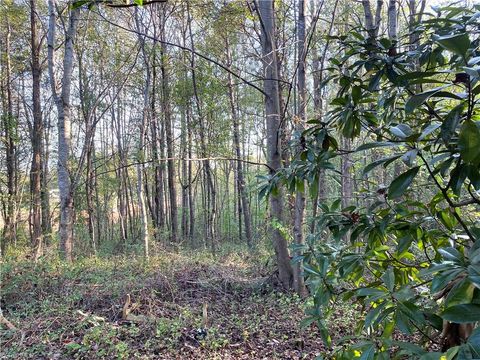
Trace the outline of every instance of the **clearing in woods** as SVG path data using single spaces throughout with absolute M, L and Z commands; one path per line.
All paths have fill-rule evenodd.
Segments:
M 261 359 L 312 359 L 327 352 L 318 333 L 313 325 L 304 328 L 300 327 L 306 304 L 295 295 L 285 293 L 280 289 L 274 272 L 267 258 L 246 253 L 228 254 L 214 260 L 211 256 L 202 254 L 182 254 L 168 253 L 152 259 L 147 265 L 139 258 L 82 259 L 70 266 L 60 262 L 47 261 L 34 265 L 30 260 L 5 262 L 2 266 L 2 307 L 5 317 L 16 326 L 16 330 L 0 330 L 1 342 L 0 358 L 5 359 Z M 348 322 L 353 323 L 353 310 L 340 309 L 329 323 L 339 336 L 345 336 Z

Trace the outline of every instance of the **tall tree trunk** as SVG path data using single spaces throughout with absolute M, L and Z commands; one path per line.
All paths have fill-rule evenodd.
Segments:
M 188 196 L 189 204 L 188 202 L 189 214 L 189 228 L 188 233 L 189 239 L 191 244 L 194 245 L 195 223 L 195 200 L 193 188 L 193 181 L 194 183 L 193 174 L 193 165 L 192 161 L 188 161 Z M 187 104 L 187 142 L 188 146 L 187 150 L 188 154 L 188 158 L 192 158 L 193 154 L 192 147 L 192 133 L 191 104 L 190 100 Z
M 68 261 L 73 261 L 73 190 L 71 185 L 70 172 L 71 130 L 71 108 L 70 99 L 74 49 L 73 45 L 76 33 L 77 20 L 80 8 L 72 9 L 69 14 L 69 21 L 65 39 L 65 49 L 63 67 L 62 88 L 59 96 L 57 92 L 54 70 L 55 28 L 56 24 L 55 5 L 55 0 L 49 0 L 49 23 L 48 46 L 48 57 L 50 81 L 52 90 L 57 108 L 58 116 L 58 183 L 60 198 L 60 222 L 59 226 L 60 246 L 61 255 Z
M 145 38 L 139 34 L 138 36 L 142 51 L 146 73 L 143 97 L 142 119 L 140 126 L 139 143 L 137 153 L 137 193 L 139 208 L 141 232 L 141 239 L 144 246 L 144 257 L 148 260 L 150 255 L 149 250 L 150 245 L 149 242 L 148 219 L 145 197 L 143 177 L 144 169 L 145 153 L 144 149 L 146 134 L 148 117 L 148 113 L 150 102 L 149 98 L 151 81 L 150 67 L 145 47 Z M 138 7 L 135 10 L 135 19 L 137 26 L 140 32 L 140 22 L 138 12 Z
M 321 55 L 317 55 L 317 50 L 314 46 L 315 57 L 313 61 L 313 96 L 315 116 L 322 120 L 323 118 L 323 99 L 322 88 L 323 76 L 325 68 L 325 62 L 330 42 L 328 38 Z M 318 210 L 318 203 L 325 201 L 325 199 L 327 188 L 325 169 L 320 169 L 318 176 L 318 190 L 313 202 L 312 216 L 313 220 L 311 223 L 310 230 L 311 234 L 315 233 L 316 220 L 315 220 Z M 328 35 L 331 35 L 333 29 L 334 21 L 339 1 L 340 0 L 335 0 L 333 10 L 332 19 L 329 25 Z M 313 0 L 312 1 L 312 13 L 314 13 L 314 9 Z
M 7 175 L 7 195 L 6 210 L 3 234 L 2 250 L 5 250 L 5 246 L 13 242 L 16 237 L 16 211 L 15 207 L 17 190 L 16 187 L 16 162 L 16 145 L 15 143 L 17 122 L 13 110 L 11 64 L 11 48 L 10 44 L 11 36 L 11 26 L 8 17 L 6 17 L 6 26 L 7 30 L 5 36 L 5 63 L 6 75 L 5 79 L 6 97 L 6 115 L 3 116 L 4 128 Z
M 154 177 L 155 178 L 154 185 L 154 221 L 156 229 L 156 234 L 157 240 L 160 240 L 161 229 L 164 227 L 164 217 L 163 186 L 163 167 L 160 161 L 159 140 L 159 136 L 163 136 L 163 134 L 158 135 L 159 125 L 158 127 L 159 118 L 156 106 L 156 69 L 154 65 L 152 72 L 152 86 L 151 109 L 151 132 L 152 140 L 151 138 L 152 155 L 155 162 Z M 155 52 L 154 54 L 154 64 L 155 62 Z
M 193 53 L 191 55 L 190 62 L 194 96 L 197 109 L 197 113 L 199 118 L 199 131 L 201 155 L 204 159 L 203 166 L 206 183 L 206 193 L 208 194 L 206 222 L 206 240 L 211 242 L 211 246 L 212 252 L 216 253 L 216 235 L 215 231 L 216 209 L 216 190 L 213 181 L 211 165 L 208 156 L 206 141 L 205 121 L 200 102 L 196 78 L 195 57 Z M 188 27 L 191 44 L 191 48 L 194 52 L 194 42 L 192 28 L 192 20 L 190 12 L 189 2 L 187 2 Z
M 45 245 L 50 243 L 52 232 L 51 218 L 50 207 L 49 178 L 49 164 L 48 164 L 50 156 L 49 145 L 50 147 L 50 129 L 51 125 L 50 116 L 48 116 L 44 129 L 44 141 L 42 145 L 42 153 L 41 157 L 43 160 L 41 178 L 41 206 L 42 224 L 43 242 Z
M 169 191 L 170 203 L 171 232 L 171 236 L 170 240 L 173 245 L 177 245 L 178 229 L 177 201 L 175 181 L 175 171 L 174 150 L 174 139 L 172 127 L 172 122 L 169 87 L 170 86 L 166 61 L 167 54 L 165 45 L 162 41 L 161 50 L 161 59 L 160 63 L 162 76 L 162 105 L 164 117 L 166 139 L 167 155 L 168 187 Z M 164 41 L 165 31 L 162 25 L 162 31 L 161 36 Z
M 305 130 L 306 116 L 306 108 L 307 102 L 305 66 L 306 51 L 305 42 L 305 0 L 299 0 L 298 5 L 297 36 L 297 81 L 298 101 L 297 118 L 295 129 L 299 137 L 299 144 L 297 149 L 297 156 L 305 150 L 305 140 L 301 133 Z M 297 190 L 295 198 L 294 223 L 293 233 L 295 244 L 297 248 L 295 252 L 295 256 L 300 256 L 304 253 L 301 249 L 305 244 L 304 233 L 303 228 L 305 208 L 305 195 L 303 190 Z M 294 269 L 294 288 L 301 297 L 306 296 L 307 292 L 304 281 L 303 266 L 303 261 L 296 261 Z
M 181 197 L 182 205 L 181 222 L 181 226 L 182 238 L 188 238 L 188 201 L 189 203 L 188 194 L 188 187 L 190 186 L 188 176 L 188 162 L 184 160 L 180 162 L 181 170 L 181 185 L 182 193 Z M 187 158 L 187 135 L 186 112 L 186 106 L 181 108 L 181 126 L 180 155 L 182 159 Z
M 33 115 L 33 129 L 31 137 L 33 155 L 30 174 L 30 185 L 32 204 L 31 210 L 32 246 L 34 254 L 34 259 L 37 260 L 43 253 L 42 234 L 42 205 L 41 201 L 42 181 L 42 172 L 43 168 L 42 159 L 43 129 L 43 124 L 40 93 L 41 87 L 41 66 L 39 56 L 41 44 L 38 35 L 36 0 L 30 0 L 30 20 L 32 60 L 31 64 L 32 74 L 32 93 Z
M 275 44 L 275 22 L 274 1 L 261 1 L 256 4 L 258 4 L 258 10 L 261 23 L 261 35 L 262 55 L 264 83 L 267 147 L 267 160 L 268 164 L 272 170 L 272 176 L 282 165 L 281 161 L 282 157 L 281 147 L 279 143 L 280 121 L 280 94 L 278 80 L 278 67 L 277 52 Z M 279 277 L 284 287 L 290 288 L 292 285 L 293 270 L 291 264 L 286 240 L 277 226 L 273 225 L 273 241 L 279 272 Z M 283 192 L 279 188 L 278 194 L 270 194 L 270 210 L 272 221 L 282 224 L 283 218 Z
M 383 0 L 377 0 L 375 15 L 375 19 L 373 16 L 370 5 L 370 0 L 362 0 L 362 4 L 364 9 L 365 27 L 367 31 L 370 38 L 375 38 L 378 34 L 380 26 L 381 18 L 381 13 L 383 5 Z
M 245 188 L 245 179 L 242 161 L 241 160 L 242 156 L 240 144 L 240 134 L 238 114 L 235 102 L 235 94 L 232 75 L 228 72 L 228 85 L 230 105 L 233 127 L 233 139 L 235 154 L 238 160 L 236 162 L 236 170 L 238 189 L 238 194 L 241 201 L 241 209 L 239 208 L 239 230 L 241 234 L 241 212 L 243 214 L 245 229 L 245 234 L 248 246 L 252 248 L 252 230 L 250 210 L 250 204 L 249 204 Z M 225 43 L 226 47 L 227 66 L 231 68 L 232 62 L 228 37 L 226 33 Z
M 388 34 L 389 38 L 393 41 L 393 45 L 394 47 L 397 41 L 397 11 L 396 4 L 397 0 L 389 0 L 388 8 L 387 12 L 388 18 Z

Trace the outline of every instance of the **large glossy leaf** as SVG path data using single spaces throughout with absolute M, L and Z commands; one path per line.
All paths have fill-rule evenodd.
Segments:
M 460 304 L 462 305 L 457 305 L 449 307 L 442 312 L 441 317 L 445 320 L 450 321 L 456 323 L 469 323 L 477 321 L 480 321 L 480 305 L 474 304 Z
M 458 144 L 461 156 L 465 162 L 470 163 L 476 165 L 480 165 L 480 130 L 479 123 L 469 120 L 462 125 L 459 136 Z
M 473 295 L 475 287 L 472 284 L 468 279 L 463 279 L 463 280 L 454 285 L 450 291 L 445 301 L 445 305 L 448 307 L 461 304 L 469 304 L 472 300 Z
M 464 256 L 456 249 L 452 247 L 445 247 L 447 248 L 442 248 L 437 251 L 442 255 L 445 260 L 454 262 L 459 264 L 463 264 L 464 262 Z
M 464 103 L 458 105 L 449 112 L 441 126 L 441 137 L 445 142 L 449 142 L 455 132 L 460 121 L 460 118 L 464 107 Z
M 438 122 L 433 122 L 427 126 L 422 132 L 419 138 L 418 139 L 419 141 L 424 139 L 430 134 L 441 126 L 442 125 Z
M 395 277 L 394 272 L 392 267 L 389 267 L 382 277 L 382 279 L 384 282 L 387 288 L 390 292 L 393 292 L 395 284 Z
M 405 105 L 405 110 L 407 113 L 411 113 L 417 108 L 420 106 L 427 100 L 436 93 L 442 90 L 448 86 L 443 86 L 438 88 L 437 88 L 417 94 L 416 94 L 409 98 Z
M 470 46 L 470 39 L 466 33 L 457 34 L 440 36 L 433 36 L 434 40 L 438 43 L 444 48 L 461 56 L 465 56 Z
M 454 270 L 450 270 L 437 274 L 433 279 L 431 285 L 431 293 L 435 293 L 443 289 L 449 283 L 459 275 L 462 271 L 461 269 L 452 269 Z
M 420 168 L 421 167 L 417 166 L 405 172 L 396 178 L 390 185 L 388 191 L 388 198 L 393 199 L 398 197 L 404 194 L 404 193 L 411 184 L 416 175 L 417 175 Z
M 412 135 L 413 131 L 412 131 L 411 127 L 405 124 L 399 124 L 396 126 L 394 126 L 390 128 L 390 132 L 396 136 L 397 137 L 403 139 L 405 139 Z

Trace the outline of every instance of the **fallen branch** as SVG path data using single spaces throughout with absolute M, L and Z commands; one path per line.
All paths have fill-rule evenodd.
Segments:
M 0 311 L 0 324 L 2 324 L 6 326 L 9 330 L 18 330 L 16 326 L 3 316 L 3 315 Z

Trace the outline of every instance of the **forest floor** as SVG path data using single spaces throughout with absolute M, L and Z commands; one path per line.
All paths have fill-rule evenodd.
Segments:
M 87 258 L 68 265 L 59 261 L 45 261 L 35 264 L 27 260 L 2 263 L 2 307 L 4 316 L 15 325 L 16 329 L 0 329 L 0 359 L 268 359 L 312 359 L 320 355 L 329 356 L 314 325 L 304 328 L 300 326 L 306 304 L 295 295 L 281 291 L 275 279 L 275 273 L 264 259 L 246 252 L 213 258 L 202 254 L 182 254 L 166 253 L 161 257 L 152 258 L 147 265 L 141 258 Z M 354 325 L 354 309 L 346 308 L 338 311 L 329 321 L 332 332 L 344 337 Z

